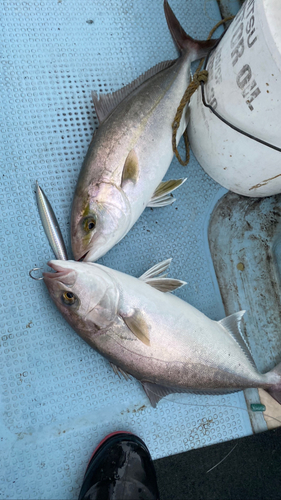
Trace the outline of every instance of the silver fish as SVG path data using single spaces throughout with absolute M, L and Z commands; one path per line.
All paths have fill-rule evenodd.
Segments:
M 60 260 L 68 260 L 66 248 L 64 242 L 59 225 L 51 205 L 43 190 L 36 180 L 36 195 L 38 207 L 39 212 L 42 224 L 51 247 L 52 248 L 56 258 Z
M 124 237 L 140 216 L 145 207 L 161 207 L 171 204 L 175 199 L 169 194 L 187 179 L 170 180 L 166 182 L 161 182 L 173 158 L 172 141 L 172 124 L 181 99 L 189 83 L 191 62 L 206 55 L 216 40 L 196 41 L 186 34 L 165 0 L 164 7 L 168 26 L 181 54 L 177 60 L 160 63 L 127 86 L 112 94 L 93 94 L 94 104 L 100 125 L 93 138 L 84 161 L 77 184 L 72 207 L 71 224 L 71 240 L 73 253 L 76 260 L 95 261 L 103 255 Z M 185 108 L 177 135 L 177 143 L 188 124 L 189 108 Z
M 121 371 L 130 374 L 140 381 L 153 406 L 163 397 L 170 393 L 189 392 L 216 394 L 230 393 L 248 388 L 264 388 L 281 404 L 281 362 L 272 370 L 264 374 L 259 373 L 255 366 L 252 356 L 240 330 L 240 322 L 245 311 L 241 311 L 220 321 L 212 321 L 202 313 L 187 303 L 169 292 L 186 283 L 159 276 L 169 266 L 169 260 L 155 266 L 138 279 L 94 263 L 69 261 L 51 261 L 47 264 L 56 272 L 43 273 L 44 281 L 53 300 L 63 316 L 80 336 Z

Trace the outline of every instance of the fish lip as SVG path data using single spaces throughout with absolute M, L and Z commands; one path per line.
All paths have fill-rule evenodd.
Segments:
M 80 262 L 83 261 L 89 252 L 88 250 L 85 254 L 82 254 L 84 255 L 79 258 L 76 260 Z
M 70 269 L 64 268 L 58 265 L 51 261 L 50 260 L 47 264 L 48 266 L 52 268 L 55 272 L 43 272 L 43 278 L 45 279 L 49 279 L 53 280 L 55 279 L 59 279 L 66 276 L 73 271 Z

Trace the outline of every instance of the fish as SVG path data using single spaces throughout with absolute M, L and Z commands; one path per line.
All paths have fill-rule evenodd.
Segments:
M 281 404 L 281 363 L 265 374 L 261 374 L 256 368 L 253 357 L 241 331 L 241 321 L 245 311 L 238 312 L 219 321 L 212 320 L 195 308 L 170 292 L 184 285 L 185 281 L 170 279 L 166 272 L 172 259 L 168 259 L 151 268 L 138 279 L 96 263 L 86 262 L 52 260 L 48 264 L 53 271 L 43 273 L 43 278 L 52 299 L 59 310 L 69 324 L 87 343 L 108 360 L 116 373 L 133 376 L 140 381 L 153 407 L 167 394 L 190 392 L 204 394 L 226 394 L 250 388 L 263 388 Z
M 176 112 L 182 97 L 190 81 L 190 69 L 192 61 L 205 57 L 217 40 L 198 41 L 193 39 L 185 33 L 166 0 L 164 0 L 164 9 L 169 29 L 180 52 L 179 59 L 159 63 L 128 85 L 113 93 L 92 94 L 99 125 L 94 134 L 80 172 L 73 199 L 71 217 L 71 244 L 75 260 L 95 261 L 104 255 L 125 236 L 138 219 L 146 207 L 163 207 L 173 203 L 176 199 L 170 194 L 187 180 L 184 178 L 162 182 L 173 158 L 172 137 L 172 126 Z M 176 137 L 177 143 L 186 128 L 189 118 L 189 109 L 188 104 L 184 111 Z
M 40 218 L 47 238 L 57 260 L 68 260 L 67 252 L 65 245 L 58 222 L 52 207 L 46 195 L 41 187 L 39 185 L 37 180 L 36 183 L 36 196 Z

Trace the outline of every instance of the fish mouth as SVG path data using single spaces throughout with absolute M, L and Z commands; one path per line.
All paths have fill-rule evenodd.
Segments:
M 60 280 L 67 275 L 72 272 L 72 269 L 66 268 L 64 268 L 56 264 L 54 264 L 54 262 L 49 261 L 47 264 L 48 266 L 52 268 L 55 272 L 42 272 L 44 280 L 45 279 L 49 279 L 53 280 L 56 279 Z
M 76 259 L 80 262 L 83 261 L 89 252 L 88 250 L 85 254 L 78 259 Z

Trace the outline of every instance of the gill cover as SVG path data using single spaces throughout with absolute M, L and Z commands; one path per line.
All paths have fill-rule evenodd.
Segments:
M 83 204 L 83 197 L 77 197 L 73 204 L 71 234 L 71 240 L 73 253 L 76 260 L 94 261 L 101 257 L 120 240 L 124 237 L 130 227 L 131 219 L 131 211 L 128 199 L 121 187 L 118 187 L 114 184 L 102 182 L 102 183 L 92 185 L 88 188 L 88 192 Z
M 119 300 L 119 291 L 111 277 L 98 265 L 91 263 L 84 263 L 72 261 L 51 261 L 47 264 L 56 272 L 50 273 L 43 273 L 44 281 L 53 300 L 60 311 L 65 318 L 78 333 L 82 331 L 93 331 L 97 329 L 104 329 L 110 326 L 116 317 Z

